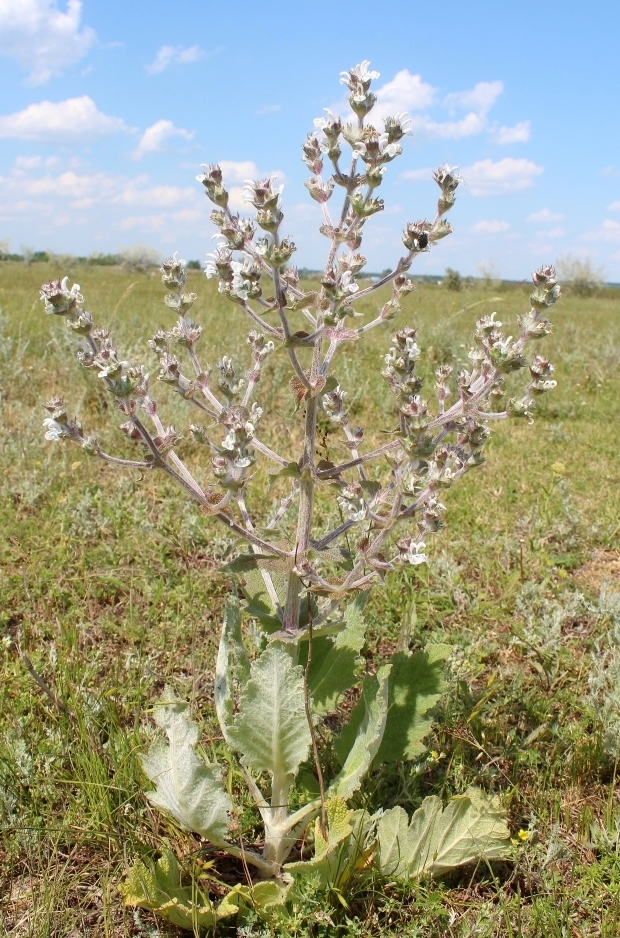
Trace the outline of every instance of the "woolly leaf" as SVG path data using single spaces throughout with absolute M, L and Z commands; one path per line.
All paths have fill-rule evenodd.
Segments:
M 399 807 L 386 811 L 378 822 L 379 856 L 378 861 L 381 871 L 388 876 L 411 877 L 417 878 L 423 875 L 438 875 L 467 864 L 503 859 L 510 855 L 511 845 L 504 812 L 496 800 L 477 789 L 469 788 L 464 795 L 455 797 L 444 810 L 441 800 L 435 796 L 426 797 L 407 826 L 405 812 Z
M 170 689 L 166 688 L 155 714 L 155 720 L 168 737 L 168 744 L 162 740 L 155 741 L 147 755 L 142 757 L 144 771 L 156 786 L 156 790 L 146 794 L 151 803 L 173 816 L 182 827 L 197 832 L 217 846 L 225 842 L 229 824 L 229 814 L 233 809 L 232 803 L 223 785 L 221 769 L 216 765 L 208 764 L 194 752 L 194 747 L 198 739 L 197 727 L 187 716 L 188 705 L 176 698 Z
M 233 694 L 235 681 L 246 683 L 250 675 L 250 662 L 241 636 L 241 617 L 237 602 L 225 604 L 224 622 L 221 634 L 215 672 L 215 703 L 217 715 L 224 738 L 229 743 L 229 730 L 233 720 Z
M 446 688 L 442 672 L 442 663 L 451 651 L 448 645 L 438 644 L 429 646 L 424 650 L 411 655 L 401 651 L 392 657 L 392 668 L 389 679 L 388 710 L 385 733 L 375 760 L 375 764 L 405 759 L 410 761 L 426 749 L 421 741 L 430 730 L 433 721 L 427 715 L 437 702 Z
M 273 643 L 251 664 L 250 679 L 240 697 L 238 714 L 229 732 L 231 744 L 241 752 L 245 764 L 258 773 L 266 771 L 279 778 L 294 778 L 300 765 L 307 758 L 311 740 L 305 709 L 303 668 L 292 664 L 291 657 L 281 645 Z
M 335 743 L 336 752 L 342 764 L 341 771 L 329 788 L 329 795 L 348 799 L 360 786 L 363 778 L 369 769 L 381 743 L 386 723 L 388 699 L 388 681 L 391 665 L 383 665 L 375 676 L 366 680 L 363 687 L 362 698 L 352 714 L 349 724 L 345 727 Z
M 364 645 L 366 626 L 363 615 L 366 598 L 364 594 L 347 606 L 344 614 L 345 620 L 345 629 L 339 632 L 334 640 L 328 637 L 313 640 L 312 658 L 308 684 L 313 706 L 313 713 L 319 717 L 335 710 L 343 693 L 355 683 L 362 663 L 359 653 Z
M 169 848 L 163 847 L 161 857 L 156 863 L 137 861 L 129 873 L 127 880 L 121 887 L 125 905 L 141 908 L 156 912 L 176 926 L 189 930 L 194 930 L 196 926 L 205 927 L 213 927 L 219 920 L 235 915 L 238 911 L 238 906 L 227 897 L 218 908 L 214 907 L 209 898 L 201 892 L 182 885 L 179 866 L 175 856 Z

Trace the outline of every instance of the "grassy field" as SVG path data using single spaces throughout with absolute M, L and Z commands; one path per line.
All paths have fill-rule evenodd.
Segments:
M 516 862 L 421 885 L 379 887 L 348 896 L 349 909 L 334 910 L 335 930 L 311 915 L 287 926 L 287 934 L 356 936 L 611 938 L 620 934 L 620 802 L 614 762 L 589 695 L 589 676 L 604 677 L 608 650 L 620 637 L 620 547 L 618 408 L 620 396 L 620 290 L 586 299 L 568 295 L 553 311 L 555 330 L 543 350 L 557 366 L 558 389 L 542 401 L 534 427 L 512 421 L 496 427 L 485 465 L 447 494 L 447 526 L 429 545 L 430 565 L 391 577 L 372 594 L 370 655 L 379 659 L 401 641 L 415 647 L 437 639 L 453 645 L 450 689 L 438 711 L 428 759 L 375 779 L 370 806 L 401 804 L 411 813 L 429 792 L 448 797 L 474 783 L 500 795 L 508 808 Z M 45 264 L 2 263 L 0 267 L 0 893 L 0 934 L 17 938 L 175 935 L 177 930 L 123 908 L 118 888 L 132 859 L 155 852 L 165 838 L 181 858 L 195 849 L 195 841 L 151 810 L 143 795 L 139 757 L 153 732 L 148 712 L 166 680 L 191 699 L 203 723 L 206 750 L 220 746 L 211 707 L 214 657 L 223 602 L 233 584 L 217 568 L 235 544 L 160 476 L 115 471 L 71 445 L 43 441 L 41 402 L 60 392 L 89 433 L 96 432 L 113 452 L 127 451 L 114 428 L 120 421 L 94 375 L 77 367 L 64 323 L 43 314 L 37 286 L 62 273 Z M 398 326 L 415 323 L 428 374 L 438 361 L 464 361 L 475 319 L 495 309 L 506 326 L 528 307 L 528 285 L 478 286 L 456 294 L 428 284 L 407 299 Z M 110 326 L 124 357 L 158 370 L 145 338 L 172 324 L 159 276 L 86 266 L 73 270 L 98 324 Z M 352 400 L 354 422 L 383 430 L 393 425 L 390 395 L 378 373 L 390 336 L 390 323 L 333 368 Z M 190 287 L 200 294 L 195 317 L 206 326 L 203 355 L 213 364 L 224 351 L 244 360 L 246 323 L 199 273 L 190 273 Z M 265 409 L 266 440 L 292 456 L 298 436 L 285 360 L 277 354 L 270 361 L 256 397 Z M 194 419 L 180 400 L 168 403 L 165 416 L 182 430 Z M 264 478 L 259 472 L 251 509 L 260 518 L 270 507 Z M 189 442 L 180 445 L 191 461 L 201 456 Z M 322 444 L 327 454 L 336 439 L 327 435 Z

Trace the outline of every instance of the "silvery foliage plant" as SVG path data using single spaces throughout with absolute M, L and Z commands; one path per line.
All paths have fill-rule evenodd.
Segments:
M 154 716 L 163 733 L 142 762 L 154 787 L 148 799 L 180 824 L 239 861 L 240 881 L 217 906 L 199 886 L 183 887 L 177 859 L 167 847 L 155 866 L 137 862 L 125 888 L 126 902 L 157 910 L 182 926 L 211 925 L 252 906 L 289 908 L 310 876 L 323 887 L 342 890 L 353 876 L 376 874 L 404 878 L 437 874 L 461 864 L 504 857 L 510 842 L 503 814 L 494 801 L 473 789 L 444 806 L 437 797 L 426 798 L 411 820 L 400 806 L 372 815 L 350 804 L 371 772 L 380 764 L 419 758 L 431 723 L 429 713 L 442 691 L 441 664 L 450 649 L 437 644 L 415 654 L 401 651 L 362 681 L 355 708 L 331 741 L 328 776 L 317 743 L 317 731 L 359 679 L 365 637 L 364 602 L 368 589 L 390 572 L 425 562 L 428 537 L 442 526 L 442 493 L 480 463 L 492 422 L 510 417 L 530 419 L 536 397 L 554 387 L 553 366 L 540 354 L 527 361 L 525 347 L 552 331 L 545 314 L 560 296 L 552 266 L 536 271 L 530 309 L 518 320 L 518 337 L 507 336 L 493 313 L 478 320 L 467 367 L 454 374 L 447 364 L 437 368 L 431 402 L 423 397 L 415 327 L 396 328 L 386 351 L 382 374 L 395 405 L 394 429 L 377 449 L 365 446 L 363 429 L 352 425 L 347 410 L 347 390 L 338 379 L 338 354 L 399 315 L 403 298 L 415 288 L 407 274 L 415 258 L 452 232 L 447 219 L 461 178 L 447 165 L 433 174 L 440 194 L 434 219 L 408 223 L 403 234 L 404 253 L 392 271 L 373 283 L 359 281 L 367 260 L 359 252 L 367 222 L 385 206 L 378 193 L 389 164 L 398 157 L 410 123 L 404 113 L 387 118 L 376 128 L 369 120 L 376 98 L 370 83 L 379 76 L 364 62 L 342 75 L 353 117 L 346 123 L 327 110 L 302 145 L 309 195 L 319 204 L 328 257 L 317 289 L 305 289 L 291 260 L 296 246 L 283 232 L 282 188 L 273 177 L 248 183 L 244 193 L 254 218 L 234 214 L 219 166 L 207 166 L 198 178 L 214 207 L 210 217 L 220 232 L 205 275 L 218 281 L 219 292 L 250 319 L 248 371 L 225 355 L 213 370 L 198 357 L 202 328 L 189 317 L 197 295 L 186 291 L 185 263 L 173 256 L 161 266 L 166 305 L 178 321 L 169 331 L 159 330 L 148 343 L 159 358 L 158 382 L 180 395 L 197 416 L 189 431 L 210 457 L 212 484 L 203 484 L 204 465 L 192 471 L 178 453 L 182 434 L 162 422 L 148 373 L 120 356 L 107 330 L 96 326 L 77 285 L 51 281 L 40 290 L 48 314 L 63 315 L 80 340 L 78 358 L 111 394 L 122 417 L 120 430 L 136 449 L 133 459 L 110 454 L 68 414 L 60 397 L 47 403 L 46 439 L 72 441 L 96 457 L 129 469 L 165 472 L 205 511 L 249 546 L 228 568 L 244 578 L 244 599 L 227 605 L 216 666 L 215 707 L 230 759 L 236 759 L 262 824 L 263 836 L 247 843 L 221 765 L 205 760 L 186 704 L 167 689 Z M 277 452 L 261 438 L 260 378 L 266 359 L 277 354 L 289 363 L 292 401 L 303 427 L 301 453 Z M 284 492 L 271 519 L 260 524 L 247 507 L 246 492 L 258 459 L 265 463 Z M 316 458 L 318 412 L 338 430 L 344 457 L 337 463 Z M 317 530 L 314 513 L 317 488 L 335 498 L 340 522 L 331 530 Z M 355 304 L 386 287 L 392 292 L 370 320 L 358 325 Z M 252 658 L 242 638 L 242 613 L 257 621 L 263 635 L 262 650 Z M 525 393 L 502 404 L 506 376 L 522 369 L 527 375 Z

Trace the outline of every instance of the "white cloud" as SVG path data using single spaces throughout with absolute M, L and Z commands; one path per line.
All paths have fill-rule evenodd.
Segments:
M 543 168 L 526 159 L 518 159 L 508 158 L 495 162 L 488 158 L 477 162 L 462 170 L 462 174 L 473 196 L 480 196 L 504 194 L 522 190 L 533 185 L 535 177 L 544 172 Z
M 444 104 L 451 109 L 459 108 L 472 110 L 478 113 L 485 114 L 489 111 L 497 99 L 503 93 L 503 82 L 499 81 L 491 82 L 480 82 L 472 89 L 468 91 L 452 93 L 446 96 Z
M 607 206 L 607 210 L 610 211 L 620 211 L 620 200 L 611 203 Z
M 599 229 L 588 234 L 588 239 L 603 241 L 611 243 L 620 243 L 620 223 L 614 220 L 609 219 L 605 219 Z
M 29 81 L 34 84 L 44 83 L 52 76 L 61 74 L 66 67 L 75 63 L 85 56 L 95 41 L 95 32 L 89 27 L 80 28 L 80 22 L 82 3 L 78 0 L 68 0 L 66 12 L 59 10 L 53 0 L 0 0 L 0 54 L 8 56 L 29 72 Z
M 484 234 L 497 234 L 506 231 L 510 228 L 510 224 L 508 222 L 499 220 L 481 220 L 472 226 L 471 231 L 475 233 Z
M 256 111 L 256 115 L 261 115 L 271 113 L 275 113 L 281 110 L 281 105 L 277 104 L 272 105 L 267 105 L 259 107 Z
M 204 215 L 204 201 L 198 186 L 177 187 L 153 185 L 147 175 L 141 174 L 131 178 L 104 172 L 91 172 L 69 169 L 55 173 L 49 171 L 49 161 L 34 157 L 18 159 L 10 175 L 0 178 L 0 200 L 5 218 L 23 217 L 36 212 L 37 217 L 56 226 L 79 223 L 92 211 L 99 217 L 103 211 L 111 209 L 121 227 L 138 223 L 126 223 L 123 217 L 128 208 L 144 208 L 152 212 L 159 209 L 172 218 L 184 212 Z
M 121 118 L 106 115 L 99 111 L 90 97 L 85 95 L 59 102 L 44 101 L 30 105 L 22 111 L 0 117 L 0 138 L 14 138 L 24 140 L 65 145 L 74 145 L 104 135 L 125 131 L 129 129 Z
M 446 121 L 434 120 L 427 114 L 416 114 L 411 119 L 411 132 L 416 140 L 447 139 L 459 139 L 480 134 L 486 130 L 488 125 L 487 113 L 503 90 L 503 83 L 499 81 L 489 82 L 479 82 L 472 90 L 450 94 L 443 100 L 443 105 L 453 111 L 457 109 L 471 109 L 462 118 Z M 380 120 L 401 112 L 425 111 L 436 104 L 437 89 L 422 80 L 421 76 L 404 69 L 397 73 L 393 80 L 376 89 L 377 100 L 369 119 L 380 127 Z M 330 110 L 343 115 L 345 121 L 355 120 L 344 100 L 331 106 Z
M 203 213 L 197 209 L 183 209 L 172 212 L 164 212 L 155 214 L 128 216 L 122 219 L 119 226 L 121 230 L 143 229 L 147 231 L 169 232 L 175 225 L 177 230 L 162 240 L 172 242 L 177 238 L 178 225 L 189 226 L 203 219 Z
M 408 112 L 426 109 L 434 103 L 435 95 L 435 89 L 430 85 L 422 81 L 420 74 L 411 74 L 406 68 L 397 73 L 393 80 L 376 89 L 377 101 L 372 113 L 372 118 L 384 118 L 404 111 Z
M 137 160 L 141 159 L 144 155 L 161 151 L 166 140 L 172 137 L 180 137 L 186 140 L 192 140 L 195 133 L 175 126 L 172 121 L 163 119 L 156 122 L 145 130 L 140 139 L 137 147 L 132 153 L 132 157 Z
M 515 143 L 525 142 L 529 141 L 531 134 L 531 121 L 522 121 L 511 127 L 503 126 L 495 133 L 495 142 L 500 145 L 507 145 Z
M 260 177 L 259 171 L 255 163 L 251 161 L 233 161 L 223 160 L 218 163 L 222 171 L 224 184 L 233 183 L 243 183 L 247 180 L 254 180 Z
M 418 169 L 405 171 L 400 176 L 401 179 L 415 181 L 433 181 L 433 174 L 434 170 L 430 168 L 420 168 Z
M 556 227 L 546 232 L 542 235 L 551 238 L 559 238 L 565 236 L 565 230 L 560 227 Z
M 549 222 L 560 221 L 564 216 L 559 213 L 554 213 L 547 208 L 545 208 L 537 212 L 530 214 L 527 219 L 529 221 L 539 223 L 545 223 Z
M 486 127 L 486 116 L 471 112 L 458 121 L 450 121 L 442 122 L 432 121 L 428 116 L 417 116 L 412 118 L 411 131 L 415 139 L 458 139 L 482 133 Z
M 146 71 L 150 74 L 160 73 L 173 64 L 186 64 L 197 61 L 206 54 L 202 51 L 199 46 L 195 45 L 188 47 L 165 45 L 159 49 L 153 62 L 145 67 Z

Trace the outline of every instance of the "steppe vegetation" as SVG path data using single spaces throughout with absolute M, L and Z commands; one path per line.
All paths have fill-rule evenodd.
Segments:
M 447 798 L 473 784 L 500 796 L 509 813 L 515 860 L 412 886 L 365 883 L 363 894 L 348 893 L 329 910 L 312 902 L 286 929 L 290 935 L 439 936 L 616 936 L 620 930 L 620 805 L 615 786 L 620 747 L 620 542 L 617 419 L 620 388 L 620 293 L 600 288 L 588 298 L 569 292 L 554 312 L 555 332 L 544 349 L 556 366 L 557 390 L 541 400 L 534 428 L 512 421 L 496 427 L 485 465 L 445 496 L 448 524 L 428 543 L 429 563 L 390 575 L 369 602 L 371 667 L 398 648 L 419 648 L 431 642 L 451 644 L 450 686 L 438 708 L 428 752 L 414 767 L 375 775 L 366 807 L 403 805 L 410 814 L 429 793 Z M 234 552 L 236 544 L 165 480 L 100 465 L 75 447 L 53 447 L 43 441 L 41 402 L 72 385 L 72 406 L 91 432 L 110 433 L 110 398 L 72 361 L 70 336 L 43 315 L 38 298 L 39 284 L 63 274 L 54 265 L 0 263 L 0 488 L 0 669 L 0 934 L 20 937 L 178 934 L 173 926 L 123 907 L 119 888 L 132 858 L 153 854 L 164 840 L 201 876 L 209 877 L 210 855 L 195 854 L 195 841 L 147 804 L 140 758 L 153 731 L 149 714 L 166 683 L 208 720 L 201 727 L 203 748 L 224 758 L 212 705 L 213 673 L 224 600 L 234 586 L 218 566 Z M 496 310 L 507 324 L 527 307 L 530 285 L 477 283 L 464 292 L 425 284 L 404 300 L 397 327 L 415 323 L 428 371 L 443 363 L 463 364 L 476 318 Z M 165 324 L 160 276 L 111 266 L 77 265 L 70 273 L 131 359 L 157 369 L 142 340 Z M 394 324 L 388 323 L 354 351 L 346 377 L 357 409 L 369 426 L 389 427 L 389 404 L 379 367 Z M 247 324 L 198 272 L 189 271 L 188 287 L 197 292 L 196 319 L 208 325 L 210 360 L 243 344 Z M 261 390 L 274 444 L 295 434 L 284 361 L 275 354 L 267 361 Z M 166 416 L 181 429 L 188 421 L 181 402 L 169 401 Z M 327 459 L 334 428 L 324 424 L 320 438 Z M 254 512 L 268 511 L 271 496 L 266 483 Z M 267 934 L 259 923 L 245 926 L 245 936 Z M 238 784 L 231 762 L 228 785 Z

